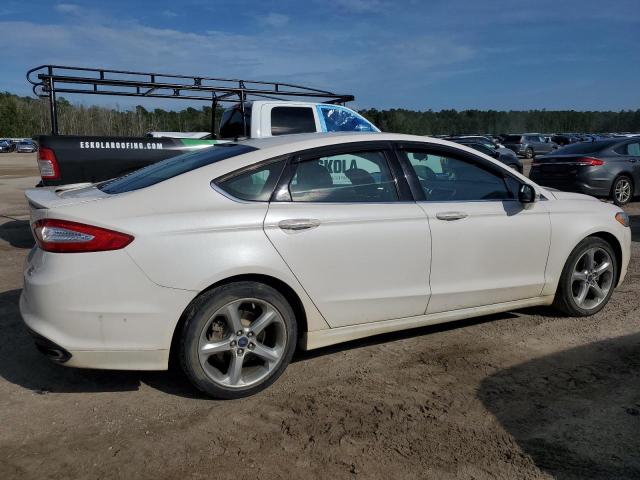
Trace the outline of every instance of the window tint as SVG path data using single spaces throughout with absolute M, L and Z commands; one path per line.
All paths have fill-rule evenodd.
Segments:
M 229 143 L 218 145 L 193 152 L 172 157 L 148 166 L 121 177 L 99 184 L 98 188 L 108 194 L 117 194 L 144 188 L 161 182 L 179 175 L 211 164 L 215 162 L 256 150 L 256 148 L 244 145 Z
M 503 177 L 493 173 L 473 163 L 446 156 L 417 151 L 405 151 L 404 154 L 413 168 L 423 190 L 427 201 L 464 201 L 487 200 L 501 200 L 514 198 L 512 193 L 507 187 Z
M 311 107 L 274 107 L 271 111 L 271 133 L 275 136 L 279 135 L 316 132 L 316 126 L 313 111 Z
M 322 126 L 324 131 L 328 132 L 351 131 L 374 132 L 378 130 L 373 125 L 364 118 L 356 113 L 346 108 L 332 105 L 320 105 L 318 108 Z
M 295 171 L 289 186 L 292 200 L 296 202 L 389 202 L 398 200 L 398 195 L 395 183 L 389 169 L 384 153 L 378 151 L 328 156 L 302 162 L 295 165 Z
M 638 143 L 631 143 L 627 145 L 627 154 L 633 156 L 640 156 L 640 144 Z
M 242 112 L 239 106 L 235 106 L 224 111 L 221 118 L 219 132 L 221 138 L 233 138 L 245 136 Z M 247 130 L 247 136 L 250 135 L 251 121 L 251 104 L 245 104 L 245 114 Z
M 252 168 L 216 183 L 219 187 L 230 195 L 236 198 L 249 201 L 268 201 L 285 164 L 286 160 L 280 160 L 256 168 Z
M 463 145 L 468 146 L 486 155 L 491 156 L 495 156 L 496 149 L 491 146 L 485 144 L 477 143 L 463 143 Z
M 521 143 L 522 141 L 522 136 L 518 135 L 508 135 L 504 138 L 503 142 L 506 143 Z

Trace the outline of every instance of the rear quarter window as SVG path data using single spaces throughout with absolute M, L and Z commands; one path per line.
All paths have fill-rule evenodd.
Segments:
M 255 167 L 251 167 L 240 172 L 219 179 L 214 182 L 218 188 L 233 198 L 248 201 L 260 201 L 265 202 L 269 200 L 286 163 L 284 159 Z

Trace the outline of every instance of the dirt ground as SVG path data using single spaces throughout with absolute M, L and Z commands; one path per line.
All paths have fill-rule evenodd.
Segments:
M 22 263 L 32 243 L 21 191 L 37 182 L 34 155 L 0 154 L 0 478 L 283 478 L 564 478 L 640 478 L 640 202 L 627 209 L 635 223 L 632 261 L 626 282 L 616 291 L 608 307 L 594 317 L 584 319 L 562 318 L 549 309 L 532 309 L 387 335 L 299 355 L 273 387 L 256 396 L 238 401 L 213 401 L 202 397 L 178 376 L 163 372 L 136 373 L 68 369 L 51 363 L 36 352 L 21 322 L 18 310 Z

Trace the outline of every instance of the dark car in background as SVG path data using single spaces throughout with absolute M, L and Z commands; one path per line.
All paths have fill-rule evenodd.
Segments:
M 640 193 L 640 138 L 618 138 L 598 141 L 577 143 L 561 148 L 550 154 L 537 158 L 533 161 L 530 176 L 533 181 L 543 186 L 562 190 L 588 194 L 596 197 L 612 199 L 617 205 L 625 205 Z
M 448 137 L 446 140 L 452 141 L 469 147 L 496 159 L 522 174 L 523 171 L 523 166 L 521 161 L 513 151 L 503 147 L 499 147 L 490 139 L 480 136 L 464 136 L 462 137 Z
M 551 137 L 551 141 L 560 147 L 563 147 L 579 141 L 579 140 L 576 136 L 568 134 L 556 134 Z
M 16 148 L 16 152 L 19 153 L 30 153 L 35 152 L 37 151 L 37 147 L 35 143 L 34 142 L 25 140 L 26 141 L 21 141 L 17 143 Z
M 10 140 L 6 139 L 0 139 L 0 152 L 2 153 L 6 153 L 14 151 L 16 147 L 14 143 Z
M 506 136 L 505 136 L 502 143 L 507 148 L 511 150 L 517 155 L 522 156 L 529 159 L 533 158 L 537 155 L 543 155 L 552 151 L 557 148 L 557 145 L 539 134 L 511 134 Z

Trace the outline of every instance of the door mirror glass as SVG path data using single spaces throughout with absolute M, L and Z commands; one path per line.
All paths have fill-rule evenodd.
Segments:
M 527 184 L 521 184 L 518 193 L 518 198 L 520 202 L 524 204 L 533 203 L 536 201 L 536 194 L 535 190 L 531 185 Z

